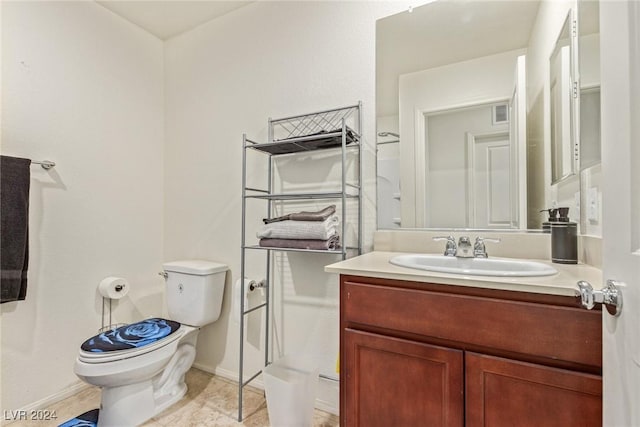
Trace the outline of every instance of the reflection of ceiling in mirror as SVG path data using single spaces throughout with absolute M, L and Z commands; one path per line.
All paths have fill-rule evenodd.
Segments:
M 411 13 L 403 12 L 377 21 L 376 71 L 377 75 L 377 116 L 398 114 L 398 79 L 399 75 L 507 51 L 526 47 L 537 13 L 539 1 L 487 1 L 477 0 L 457 1 L 441 0 L 413 9 Z

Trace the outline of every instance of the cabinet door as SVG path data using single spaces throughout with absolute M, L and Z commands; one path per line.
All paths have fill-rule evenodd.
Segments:
M 346 375 L 346 387 L 343 401 L 345 403 L 343 423 L 347 426 L 385 427 L 424 426 L 463 426 L 463 353 L 457 350 L 348 329 L 343 330 L 343 339 Z
M 466 384 L 466 425 L 470 427 L 485 426 L 489 427 L 512 426 L 524 427 L 528 426 L 537 427 L 565 427 L 576 426 L 585 427 L 602 425 L 602 378 L 599 376 L 484 355 L 466 352 L 465 356 Z

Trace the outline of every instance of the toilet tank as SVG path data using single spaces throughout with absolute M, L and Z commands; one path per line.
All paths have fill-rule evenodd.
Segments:
M 166 274 L 166 296 L 169 318 L 180 323 L 192 326 L 200 327 L 216 321 L 220 315 L 224 290 L 227 265 L 209 261 L 199 260 L 186 260 L 163 263 L 163 268 Z

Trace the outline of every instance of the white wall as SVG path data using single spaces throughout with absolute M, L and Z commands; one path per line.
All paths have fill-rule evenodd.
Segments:
M 225 375 L 236 376 L 239 350 L 238 325 L 229 320 L 231 285 L 240 275 L 242 133 L 255 140 L 264 141 L 267 135 L 267 119 L 316 111 L 363 101 L 366 148 L 364 172 L 367 185 L 364 202 L 365 242 L 370 248 L 375 225 L 375 159 L 372 146 L 375 141 L 375 19 L 402 10 L 402 4 L 387 2 L 257 2 L 168 41 L 165 50 L 166 93 L 165 260 L 198 257 L 226 263 L 230 266 L 221 320 L 201 331 L 196 362 L 198 366 Z M 307 350 L 323 358 L 323 373 L 333 373 L 338 349 L 338 276 L 323 273 L 323 266 L 338 259 L 332 255 L 285 254 L 278 257 L 278 275 L 285 280 L 275 280 L 278 346 L 286 352 Z M 251 320 L 246 347 L 248 374 L 260 368 L 262 345 L 256 337 L 261 319 Z M 337 385 L 323 382 L 319 398 L 337 410 Z M 248 225 L 255 228 L 264 214 L 264 208 L 251 208 Z M 251 161 L 251 172 L 261 170 L 257 161 Z M 309 172 L 315 165 L 307 159 Z M 263 266 L 261 258 L 254 270 Z M 303 171 L 298 178 L 305 180 Z
M 101 324 L 101 300 L 95 291 L 101 279 L 109 275 L 123 276 L 131 282 L 131 293 L 115 306 L 114 322 L 128 322 L 155 315 L 161 305 L 162 281 L 157 274 L 162 260 L 163 230 L 162 168 L 163 160 L 163 46 L 161 41 L 120 18 L 93 2 L 2 2 L 2 154 L 57 162 L 56 167 L 48 172 L 37 166 L 31 166 L 29 284 L 25 301 L 2 304 L 2 410 L 16 410 L 57 393 L 78 381 L 72 370 L 80 343 L 97 332 Z

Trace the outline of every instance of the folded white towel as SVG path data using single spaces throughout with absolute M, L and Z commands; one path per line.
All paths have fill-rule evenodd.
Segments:
M 309 239 L 326 240 L 338 233 L 338 229 L 339 221 L 338 216 L 334 215 L 329 217 L 324 221 L 304 221 L 288 220 L 266 224 L 257 234 L 257 238 L 298 239 Z

